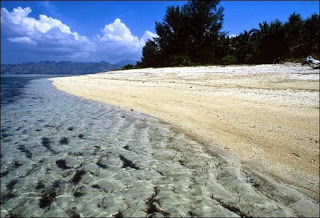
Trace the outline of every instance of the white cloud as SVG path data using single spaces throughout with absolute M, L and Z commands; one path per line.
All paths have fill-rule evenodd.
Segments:
M 140 39 L 136 36 L 133 36 L 129 28 L 118 18 L 116 18 L 114 22 L 110 24 L 105 25 L 104 29 L 102 31 L 103 35 L 102 37 L 98 36 L 100 37 L 100 41 L 105 42 L 111 43 L 115 43 L 118 45 L 123 45 L 142 48 L 145 44 L 148 39 L 152 39 L 152 37 L 157 37 L 157 35 L 147 30 L 144 34 Z
M 84 36 L 80 36 L 77 32 L 72 32 L 69 26 L 61 22 L 61 21 L 45 15 L 39 15 L 39 20 L 28 16 L 33 11 L 28 7 L 24 8 L 18 7 L 19 8 L 14 8 L 12 12 L 9 12 L 6 8 L 1 8 L 1 18 L 2 28 L 4 33 L 8 35 L 8 40 L 11 42 L 32 45 L 38 47 L 45 47 L 48 52 L 51 50 L 55 51 L 60 48 L 65 51 L 60 54 L 63 55 L 71 55 L 66 53 L 73 52 L 78 53 L 83 53 L 83 51 L 89 52 L 94 50 L 94 47 L 92 43 L 88 38 Z
M 153 38 L 158 38 L 158 35 L 147 30 L 148 31 L 145 31 L 144 35 L 141 37 L 140 42 L 140 43 L 144 44 L 142 45 L 144 46 L 146 42 L 150 39 L 151 40 L 153 40 Z
M 98 39 L 97 43 L 100 50 L 108 50 L 110 55 L 109 59 L 113 59 L 113 61 L 123 59 L 140 59 L 143 48 L 147 40 L 154 38 L 152 37 L 157 37 L 157 35 L 147 30 L 141 38 L 137 36 L 132 35 L 130 29 L 118 18 L 116 18 L 113 23 L 107 24 L 102 30 L 102 36 L 98 35 Z
M 58 60 L 90 61 L 99 61 L 104 60 L 112 62 L 116 62 L 123 59 L 140 59 L 142 54 L 142 48 L 148 40 L 158 36 L 150 31 L 145 31 L 142 37 L 134 36 L 126 25 L 117 17 L 113 23 L 105 25 L 100 34 L 95 39 L 90 39 L 85 36 L 80 35 L 76 32 L 72 31 L 70 27 L 59 20 L 42 14 L 37 19 L 29 16 L 32 11 L 29 7 L 23 8 L 19 7 L 10 12 L 5 8 L 1 8 L 1 26 L 2 36 L 12 43 L 17 43 L 22 46 L 27 45 L 26 49 L 31 49 L 38 54 L 43 54 L 42 59 L 49 57 L 59 57 Z
M 103 35 L 100 39 L 100 41 L 111 42 L 119 44 L 137 45 L 139 42 L 139 41 L 138 37 L 132 35 L 130 29 L 123 23 L 121 21 L 118 17 L 113 23 L 105 25 L 104 29 L 102 30 L 103 34 Z
M 37 45 L 37 43 L 29 38 L 30 37 L 15 37 L 11 38 L 8 38 L 9 41 L 19 43 L 23 43 L 33 45 Z
M 228 36 L 230 37 L 228 38 L 235 38 L 239 35 L 234 34 L 232 34 Z

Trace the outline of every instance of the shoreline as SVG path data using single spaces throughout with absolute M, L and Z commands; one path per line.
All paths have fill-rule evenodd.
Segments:
M 2 111 L 1 149 L 3 155 L 1 159 L 1 181 L 2 199 L 1 216 L 44 217 L 66 217 L 70 216 L 93 217 L 100 216 L 109 217 L 121 214 L 125 217 L 171 216 L 230 217 L 236 216 L 319 217 L 319 203 L 290 186 L 278 182 L 272 178 L 243 166 L 237 158 L 221 154 L 218 149 L 206 148 L 199 142 L 174 129 L 172 125 L 165 124 L 158 119 L 129 110 L 123 110 L 111 105 L 74 96 L 56 89 L 48 79 L 31 81 L 26 87 L 20 100 L 5 106 Z
M 319 74 L 314 70 L 293 64 L 291 65 L 259 65 L 255 66 L 205 67 L 142 69 L 123 71 L 114 71 L 84 76 L 57 78 L 51 79 L 55 87 L 70 94 L 106 103 L 123 108 L 152 116 L 164 122 L 168 123 L 181 132 L 204 143 L 204 147 L 216 149 L 239 158 L 244 165 L 260 172 L 269 174 L 287 183 L 298 187 L 305 193 L 317 200 L 319 191 L 319 146 L 319 137 L 317 133 L 319 129 L 319 99 L 318 95 L 319 87 Z

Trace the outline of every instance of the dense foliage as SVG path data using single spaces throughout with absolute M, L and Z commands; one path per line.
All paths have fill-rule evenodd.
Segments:
M 223 7 L 217 7 L 219 1 L 196 0 L 190 1 L 182 7 L 176 6 L 168 7 L 163 22 L 156 22 L 156 31 L 159 38 L 154 39 L 154 41 L 148 41 L 143 49 L 142 66 L 154 66 L 158 67 L 163 66 L 167 66 L 188 65 L 196 63 L 206 64 L 216 62 L 217 53 L 214 49 L 217 47 L 219 36 L 220 38 L 223 34 L 219 32 L 222 27 L 223 15 Z
M 137 67 L 188 66 L 214 64 L 243 64 L 272 63 L 287 60 L 300 61 L 310 54 L 319 58 L 319 45 L 320 29 L 319 25 L 320 17 L 315 14 L 305 20 L 303 20 L 299 14 L 293 13 L 289 18 L 288 22 L 282 23 L 277 20 L 270 23 L 264 22 L 259 24 L 259 29 L 254 29 L 246 31 L 235 37 L 226 36 L 226 33 L 221 32 L 223 21 L 223 8 L 218 6 L 220 0 L 193 0 L 181 7 L 176 7 L 172 6 L 167 8 L 163 23 L 156 22 L 156 32 L 159 37 L 148 41 L 143 49 L 143 56 Z

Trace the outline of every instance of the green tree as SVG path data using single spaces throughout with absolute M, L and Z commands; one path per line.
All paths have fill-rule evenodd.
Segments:
M 309 18 L 303 20 L 299 14 L 295 13 L 291 14 L 287 22 L 283 23 L 278 20 L 273 21 L 269 23 L 265 22 L 259 23 L 259 28 L 244 32 L 233 38 L 227 37 L 225 33 L 221 32 L 223 20 L 223 8 L 218 8 L 219 0 L 193 0 L 181 7 L 168 7 L 163 22 L 156 22 L 156 31 L 159 37 L 147 43 L 143 50 L 142 62 L 138 66 L 151 66 L 155 67 L 168 66 L 177 66 L 181 65 L 185 66 L 199 64 L 203 65 L 208 64 L 249 64 L 272 63 L 276 61 L 304 59 L 305 57 L 311 55 L 319 59 L 320 15 L 314 14 Z
M 199 62 L 203 64 L 216 63 L 220 59 L 218 56 L 217 46 L 219 45 L 219 38 L 225 34 L 220 32 L 223 22 L 223 7 L 217 7 L 220 1 L 196 0 L 190 2 L 185 6 L 186 16 L 186 29 L 188 30 L 186 35 L 188 40 L 186 44 L 188 47 L 189 55 L 192 61 Z
M 143 48 L 142 54 L 142 58 L 141 62 L 138 63 L 138 67 L 160 67 L 161 65 L 160 55 L 158 46 L 157 45 L 154 41 L 148 40 Z
M 286 57 L 287 49 L 287 44 L 285 40 L 285 29 L 283 28 L 283 24 L 278 20 L 271 22 L 270 27 L 269 25 L 269 30 L 268 34 L 266 34 L 262 40 L 262 52 L 264 56 L 264 59 L 265 63 L 271 63 L 275 60 L 279 58 L 282 59 Z
M 310 18 L 306 19 L 303 26 L 302 36 L 304 44 L 304 53 L 303 51 L 304 56 L 311 55 L 316 56 L 314 57 L 319 57 L 319 48 L 320 28 L 320 19 L 319 15 L 315 14 L 313 14 Z
M 150 44 L 146 45 L 148 51 L 143 52 L 142 64 L 149 65 L 152 57 L 146 57 L 150 55 L 158 58 L 158 66 L 190 65 L 195 62 L 203 64 L 212 63 L 217 59 L 215 49 L 219 42 L 219 37 L 224 34 L 218 31 L 222 28 L 223 16 L 223 8 L 217 6 L 220 1 L 218 0 L 192 0 L 180 8 L 179 6 L 175 7 L 171 6 L 167 8 L 163 22 L 156 22 L 156 31 L 159 38 L 155 39 L 153 45 Z M 149 51 L 152 46 L 153 50 L 155 53 Z M 144 63 L 146 60 L 148 63 Z
M 299 14 L 294 13 L 290 15 L 289 20 L 285 25 L 286 35 L 286 42 L 288 43 L 289 51 L 289 57 L 293 57 L 294 58 L 299 57 L 304 55 L 303 46 L 304 42 L 303 41 L 303 28 L 304 22 L 300 14 Z

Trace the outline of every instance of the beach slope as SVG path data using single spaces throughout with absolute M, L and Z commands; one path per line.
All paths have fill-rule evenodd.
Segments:
M 106 103 L 152 116 L 172 125 L 173 127 L 203 143 L 206 148 L 219 150 L 224 153 L 237 157 L 244 166 L 275 178 L 297 188 L 318 201 L 319 191 L 319 72 L 296 64 L 284 64 L 282 65 L 231 66 L 226 67 L 222 66 L 138 69 L 123 71 L 115 71 L 96 74 L 72 77 L 54 78 L 53 83 L 57 88 L 74 95 Z

